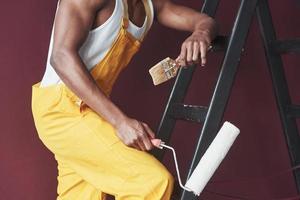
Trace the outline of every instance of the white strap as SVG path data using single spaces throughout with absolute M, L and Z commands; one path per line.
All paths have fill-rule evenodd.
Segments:
M 141 40 L 143 40 L 147 34 L 151 27 L 153 22 L 153 12 L 151 10 L 149 2 L 150 1 L 152 0 L 143 0 L 143 2 L 145 9 L 146 15 L 147 17 L 146 28 L 141 38 Z
M 142 0 L 145 10 L 145 11 L 147 18 L 146 27 L 144 32 L 141 37 L 141 39 L 142 41 L 150 29 L 152 25 L 153 21 L 153 13 L 150 7 L 149 1 L 152 1 L 150 0 Z M 124 19 L 125 17 L 128 21 L 129 20 L 128 7 L 127 0 L 123 0 L 124 10 Z

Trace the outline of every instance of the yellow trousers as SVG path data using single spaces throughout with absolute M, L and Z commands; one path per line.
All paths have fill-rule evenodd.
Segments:
M 43 142 L 54 154 L 58 164 L 58 200 L 97 200 L 104 199 L 106 193 L 114 195 L 117 200 L 169 200 L 173 187 L 173 178 L 164 166 L 151 154 L 128 147 L 117 137 L 115 128 L 87 106 L 80 112 L 75 96 L 62 84 L 40 87 L 40 82 L 32 85 L 32 109 L 35 122 L 39 137 Z
M 164 166 L 155 158 L 151 154 L 128 147 L 117 136 L 114 127 L 88 106 L 65 85 L 61 84 L 40 87 L 40 81 L 32 86 L 32 111 L 35 124 L 39 137 L 48 149 L 54 154 L 58 164 L 58 185 L 57 189 L 58 195 L 57 200 L 99 200 L 105 198 L 105 192 L 115 196 L 116 200 L 169 200 L 173 189 L 173 178 Z M 124 12 L 125 14 L 118 36 L 110 50 L 102 60 L 91 70 L 91 74 L 98 85 L 108 97 L 114 83 L 122 69 L 124 69 L 130 61 L 132 57 L 139 49 L 141 41 L 135 39 L 131 34 L 127 32 L 128 22 L 128 12 Z M 149 14 L 147 19 L 151 19 Z

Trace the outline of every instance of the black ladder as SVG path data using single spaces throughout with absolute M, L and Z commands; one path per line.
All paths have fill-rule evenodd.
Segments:
M 216 135 L 221 123 L 238 67 L 240 58 L 254 13 L 256 12 L 260 27 L 261 33 L 264 43 L 265 51 L 269 66 L 270 73 L 272 78 L 274 90 L 281 119 L 284 133 L 289 151 L 292 166 L 296 166 L 300 164 L 300 137 L 297 129 L 296 118 L 300 118 L 300 106 L 292 105 L 284 72 L 281 54 L 291 52 L 300 52 L 300 39 L 284 41 L 277 41 L 267 0 L 241 0 L 239 8 L 232 31 L 229 37 L 219 36 L 213 42 L 213 50 L 225 49 L 225 54 L 223 60 L 222 65 L 209 106 L 187 105 L 183 103 L 196 66 L 192 66 L 187 68 L 181 68 L 176 79 L 157 132 L 159 138 L 168 143 L 177 120 L 184 120 L 199 123 L 203 123 L 202 129 L 200 133 L 195 152 L 189 171 L 188 176 L 189 177 L 204 153 Z M 203 7 L 201 11 L 211 16 L 214 16 L 220 0 L 205 0 Z M 181 200 L 192 200 L 198 198 L 190 192 L 184 191 L 181 196 Z M 299 193 L 300 191 L 300 169 L 294 170 L 295 181 Z M 165 151 L 155 150 L 154 154 L 158 159 L 162 160 Z

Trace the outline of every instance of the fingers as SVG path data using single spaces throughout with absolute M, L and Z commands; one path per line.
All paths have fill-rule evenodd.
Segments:
M 146 123 L 142 123 L 143 126 L 147 134 L 147 136 L 150 136 L 148 137 L 147 138 L 147 143 L 149 142 L 150 149 L 147 149 L 150 150 L 153 148 L 154 148 L 154 146 L 151 140 L 154 139 L 155 139 L 155 134 L 151 129 Z
M 198 42 L 194 42 L 193 49 L 193 57 L 192 58 L 193 62 L 196 62 L 194 63 L 198 62 L 199 58 L 199 47 L 200 49 L 199 44 Z
M 139 148 L 140 150 L 144 151 L 148 151 L 152 149 L 153 147 L 153 145 L 150 140 L 147 134 L 145 132 L 143 133 L 139 133 L 139 135 L 137 139 L 136 141 L 135 139 L 135 143 Z
M 138 147 L 139 145 L 140 150 L 144 151 L 148 151 L 155 147 L 153 146 L 151 140 L 153 138 L 155 138 L 155 134 L 153 132 L 146 123 L 140 122 L 140 126 L 139 130 L 137 134 L 138 134 L 137 140 L 135 142 Z
M 150 140 L 155 138 L 155 134 L 153 132 L 146 123 L 141 122 L 136 120 L 128 120 L 128 121 L 118 128 L 118 135 L 125 145 L 142 151 L 148 151 L 155 147 L 154 146 Z
M 145 144 L 144 143 L 142 136 L 140 137 L 142 138 L 138 138 L 136 142 L 137 145 L 139 146 L 140 150 L 145 151 L 147 150 L 147 148 Z
M 141 133 L 136 133 L 136 136 L 131 141 L 126 144 L 126 145 L 134 148 L 138 150 L 145 151 L 149 149 L 150 150 L 151 148 L 149 144 L 149 141 L 147 144 L 147 139 L 149 140 L 147 136 L 144 136 L 147 134 L 144 134 L 140 132 Z
M 190 65 L 194 63 L 192 63 L 193 53 L 193 42 L 191 41 L 189 42 L 188 42 L 186 46 L 187 50 L 186 49 L 187 53 L 186 59 L 188 61 L 186 62 Z
M 134 143 L 132 143 L 126 146 L 129 146 L 134 148 L 138 150 L 142 150 L 140 146 L 133 142 Z
M 153 145 L 148 136 L 149 135 L 144 135 L 142 139 L 143 139 L 143 143 L 145 147 L 145 150 L 149 150 L 148 151 L 152 149 L 153 147 Z
M 208 47 L 209 46 L 205 43 L 201 41 L 200 44 L 201 61 L 201 66 L 205 66 L 206 62 L 206 55 Z
M 207 62 L 207 52 L 209 48 L 209 43 L 208 45 L 207 41 L 199 40 L 200 41 L 193 40 L 195 41 L 188 41 L 183 43 L 181 48 L 181 52 L 179 56 L 177 57 L 176 62 L 177 62 L 182 66 L 190 65 L 199 63 L 201 57 L 201 66 L 205 66 Z
M 145 129 L 147 133 L 150 137 L 152 139 L 156 138 L 155 137 L 155 134 L 146 123 L 142 123 L 142 124 Z
M 180 65 L 182 66 L 186 66 L 187 65 L 186 62 L 186 50 L 187 50 L 185 45 L 184 43 L 181 47 L 181 51 L 179 57 L 175 60 L 179 61 Z
M 175 59 L 177 60 L 175 60 L 177 64 L 178 64 L 182 67 L 185 67 L 186 65 L 185 59 L 182 59 L 180 56 L 180 55 Z

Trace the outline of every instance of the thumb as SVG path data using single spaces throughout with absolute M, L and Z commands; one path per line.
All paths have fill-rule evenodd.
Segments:
M 181 57 L 180 54 L 175 60 L 176 64 L 182 67 L 183 66 L 185 66 L 184 62 Z

